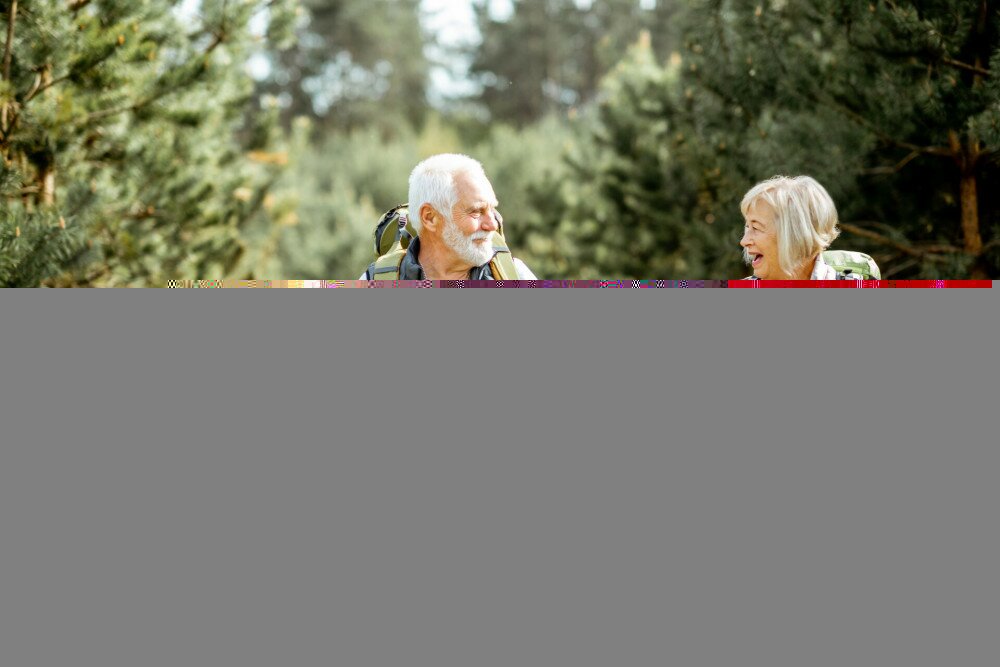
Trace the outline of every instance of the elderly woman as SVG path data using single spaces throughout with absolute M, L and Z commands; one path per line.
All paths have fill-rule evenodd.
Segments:
M 753 276 L 747 279 L 775 280 L 806 280 L 881 279 L 879 269 L 872 258 L 862 253 L 826 251 L 840 233 L 836 208 L 828 192 L 813 178 L 806 176 L 791 178 L 778 176 L 758 184 L 746 194 L 741 204 L 741 210 L 745 220 L 744 234 L 740 242 L 746 263 L 753 267 Z

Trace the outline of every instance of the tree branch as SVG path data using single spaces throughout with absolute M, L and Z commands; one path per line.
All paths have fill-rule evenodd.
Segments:
M 866 169 L 861 172 L 864 175 L 878 175 L 893 174 L 897 173 L 913 160 L 921 155 L 921 151 L 911 151 L 911 153 L 896 165 L 892 167 L 877 167 Z
M 883 271 L 883 280 L 888 280 L 892 276 L 915 267 L 919 265 L 919 261 L 912 258 L 902 263 L 894 263 Z M 889 264 L 887 261 L 883 264 Z
M 211 53 L 227 39 L 227 19 L 226 15 L 228 6 L 228 0 L 223 0 L 221 23 L 218 30 L 213 31 L 213 41 L 207 48 L 205 52 L 206 55 Z
M 934 261 L 944 261 L 943 257 L 934 257 L 933 255 L 962 253 L 961 249 L 951 246 L 944 245 L 928 246 L 917 248 L 900 243 L 886 236 L 849 223 L 840 223 L 841 229 L 857 236 L 871 240 L 885 246 L 891 247 L 904 254 L 912 257 Z
M 95 121 L 99 120 L 125 112 L 138 110 L 171 94 L 181 87 L 179 84 L 163 90 L 151 97 L 132 104 L 90 113 L 82 122 L 82 126 L 86 126 Z M 216 39 L 202 52 L 202 56 L 207 56 L 224 41 L 225 35 L 216 33 Z
M 942 62 L 947 65 L 960 69 L 978 74 L 987 77 L 991 76 L 991 71 L 980 66 L 972 65 L 949 58 L 942 58 Z
M 96 121 L 130 111 L 134 111 L 139 109 L 154 100 L 148 100 L 132 104 L 93 112 L 87 115 L 82 124 L 84 127 Z
M 914 152 L 925 155 L 932 155 L 940 157 L 955 158 L 956 155 L 952 148 L 933 146 L 920 146 L 895 139 L 870 123 L 866 118 L 830 98 L 825 100 L 817 98 L 820 103 L 825 103 L 877 136 L 885 143 Z M 907 164 L 912 158 L 906 160 Z
M 70 0 L 68 4 L 67 9 L 75 13 L 76 13 L 83 8 L 89 4 L 90 4 L 91 0 Z
M 38 95 L 51 87 L 68 79 L 70 75 L 66 75 L 42 84 L 43 78 L 42 73 L 37 73 L 32 87 L 21 104 L 15 107 L 8 123 L 6 122 L 8 111 L 7 106 L 3 110 L 4 123 L 0 123 L 0 146 L 6 145 L 7 141 L 24 105 Z
M 24 99 L 22 104 L 25 104 L 30 101 L 39 94 L 60 83 L 69 79 L 70 75 L 68 74 L 51 80 L 43 84 L 41 83 L 42 79 L 41 74 L 37 75 L 35 83 Z

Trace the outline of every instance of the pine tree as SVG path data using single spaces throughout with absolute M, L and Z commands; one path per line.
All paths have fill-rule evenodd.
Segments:
M 751 176 L 762 177 L 769 171 L 808 171 L 827 183 L 839 205 L 846 235 L 841 243 L 859 246 L 879 256 L 891 275 L 963 277 L 1000 274 L 999 201 L 994 193 L 998 175 L 996 157 L 1000 144 L 1000 82 L 996 81 L 1000 58 L 1000 12 L 996 2 L 943 0 L 929 3 L 886 1 L 859 3 L 836 0 L 817 2 L 787 0 L 765 4 L 728 2 L 706 5 L 698 23 L 703 29 L 691 34 L 693 80 L 717 99 L 716 118 L 740 108 L 745 163 L 752 165 Z
M 713 277 L 731 271 L 740 258 L 727 246 L 713 213 L 703 209 L 711 182 L 722 178 L 722 170 L 708 169 L 677 146 L 686 132 L 674 119 L 678 116 L 680 77 L 677 64 L 665 67 L 658 64 L 647 32 L 605 81 L 603 99 L 592 117 L 585 118 L 581 126 L 584 136 L 566 153 L 568 172 L 561 183 L 552 182 L 535 193 L 536 206 L 559 217 L 531 230 L 532 237 L 554 227 L 562 257 L 556 261 L 575 278 L 630 278 Z M 695 143 L 705 155 L 720 149 L 719 144 Z
M 827 187 L 837 204 L 845 233 L 835 246 L 873 253 L 887 277 L 959 278 L 1000 275 L 1000 175 L 997 160 L 1000 143 L 1000 9 L 995 2 L 940 0 L 928 3 L 878 0 L 866 4 L 839 0 L 717 0 L 696 2 L 684 21 L 685 51 L 673 64 L 678 76 L 668 77 L 670 68 L 632 62 L 613 77 L 614 91 L 602 107 L 592 155 L 580 166 L 578 178 L 595 182 L 595 193 L 577 207 L 577 217 L 600 223 L 592 242 L 602 239 L 607 249 L 588 251 L 596 268 L 607 275 L 659 276 L 663 254 L 682 262 L 664 268 L 666 277 L 699 275 L 738 277 L 746 272 L 736 261 L 742 220 L 738 208 L 741 197 L 754 183 L 776 174 L 811 174 Z
M 273 115 L 261 114 L 255 127 L 246 126 L 244 108 L 252 92 L 252 82 L 242 65 L 256 46 L 248 24 L 266 6 L 256 0 L 203 0 L 192 17 L 178 12 L 181 3 L 147 0 L 1 0 L 0 11 L 6 20 L 0 107 L 0 152 L 3 158 L 0 207 L 0 285 L 157 285 L 176 278 L 221 278 L 231 276 L 246 251 L 240 228 L 263 208 L 266 187 L 280 158 L 266 151 L 272 140 Z M 291 1 L 266 3 L 273 29 L 293 7 Z M 235 140 L 241 130 L 245 145 Z
M 514 0 L 512 15 L 499 19 L 494 17 L 486 0 L 474 0 L 474 8 L 482 41 L 474 48 L 470 73 L 482 88 L 477 97 L 493 119 L 524 126 L 551 113 L 560 113 L 589 104 L 596 96 L 600 81 L 624 55 L 644 28 L 656 36 L 652 46 L 662 58 L 674 48 L 677 34 L 675 22 L 676 2 L 662 0 L 651 9 L 639 0 L 605 0 L 584 5 L 574 0 Z
M 304 116 L 311 118 L 320 130 L 325 128 L 352 129 L 377 123 L 389 128 L 400 124 L 419 125 L 425 118 L 430 65 L 424 51 L 431 37 L 424 33 L 419 16 L 419 0 L 395 0 L 388 2 L 365 0 L 299 0 L 303 11 L 295 27 L 297 39 L 282 49 L 275 49 L 269 54 L 271 72 L 260 88 L 261 94 L 278 96 L 283 102 L 282 120 L 289 129 L 294 118 Z
M 1000 5 L 988 1 L 915 3 L 897 0 L 857 3 L 844 0 L 717 0 L 695 2 L 683 19 L 684 50 L 663 67 L 641 49 L 610 76 L 596 122 L 571 161 L 574 185 L 560 188 L 563 236 L 578 229 L 577 264 L 585 274 L 630 277 L 739 277 L 747 273 L 739 263 L 740 199 L 754 183 L 777 174 L 810 174 L 826 186 L 837 204 L 845 233 L 834 247 L 862 250 L 875 256 L 887 278 L 956 278 L 1000 276 Z

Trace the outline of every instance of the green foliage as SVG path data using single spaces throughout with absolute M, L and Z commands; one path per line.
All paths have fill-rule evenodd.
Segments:
M 727 149 L 722 142 L 692 142 L 684 128 L 670 120 L 683 100 L 677 67 L 659 67 L 647 41 L 640 41 L 604 84 L 604 100 L 584 124 L 585 138 L 577 142 L 567 158 L 569 176 L 553 195 L 564 203 L 556 226 L 558 239 L 574 239 L 568 246 L 573 253 L 563 267 L 570 277 L 588 279 L 603 277 L 637 278 L 714 275 L 729 270 L 735 258 L 718 223 L 721 211 L 713 205 L 712 194 L 728 185 L 730 176 L 711 164 L 720 151 Z
M 0 285 L 7 287 L 32 287 L 58 272 L 75 258 L 84 246 L 83 234 L 78 227 L 66 228 L 66 221 L 61 221 L 52 211 L 42 215 L 28 215 L 22 210 L 15 213 L 0 226 Z
M 493 17 L 490 3 L 485 0 L 475 0 L 474 6 L 482 41 L 475 46 L 472 55 L 471 76 L 482 88 L 476 97 L 493 120 L 524 126 L 552 113 L 563 113 L 591 102 L 597 93 L 601 79 L 622 57 L 643 29 L 654 35 L 652 47 L 663 58 L 676 47 L 678 4 L 674 2 L 659 2 L 650 10 L 639 0 L 608 0 L 584 4 L 571 0 L 514 0 L 511 16 L 499 20 Z
M 284 106 L 283 119 L 287 128 L 295 117 L 307 116 L 326 128 L 356 128 L 378 124 L 384 129 L 404 124 L 420 124 L 424 119 L 427 105 L 426 94 L 430 66 L 424 51 L 429 39 L 421 30 L 418 0 L 395 0 L 391 2 L 373 2 L 369 0 L 299 0 L 303 11 L 291 27 L 297 37 L 270 52 L 271 73 L 260 85 L 260 93 L 276 96 Z
M 558 224 L 565 219 L 564 200 L 560 192 L 570 174 L 564 159 L 576 144 L 573 123 L 553 115 L 521 130 L 508 125 L 495 125 L 484 139 L 473 147 L 472 155 L 481 161 L 492 181 L 500 203 L 500 210 L 504 218 L 505 234 L 515 256 L 523 260 L 539 278 L 560 278 L 571 273 L 576 267 L 570 265 L 569 259 L 575 256 L 576 232 L 565 234 Z
M 684 85 L 692 92 L 690 104 L 671 115 L 674 122 L 691 128 L 702 141 L 709 127 L 717 128 L 732 149 L 719 162 L 724 174 L 746 174 L 745 188 L 776 173 L 807 173 L 821 180 L 835 199 L 847 232 L 837 245 L 871 252 L 885 268 L 886 277 L 963 277 L 998 273 L 998 253 L 990 245 L 1000 207 L 990 185 L 997 180 L 997 162 L 1000 91 L 985 67 L 997 58 L 1000 41 L 1000 14 L 983 10 L 986 4 L 945 1 L 932 3 L 787 0 L 760 4 L 736 1 L 697 3 L 686 31 Z M 979 197 L 961 197 L 960 184 L 964 181 L 978 187 Z M 739 194 L 729 191 L 717 203 L 738 202 Z M 972 232 L 962 229 L 963 215 L 976 221 Z M 738 219 L 724 224 L 736 228 Z
M 6 184 L 0 204 L 0 235 L 6 242 L 0 285 L 159 285 L 176 278 L 221 278 L 231 276 L 246 250 L 240 231 L 260 210 L 256 203 L 281 161 L 260 151 L 273 139 L 274 114 L 258 116 L 256 127 L 248 127 L 243 113 L 254 86 L 241 66 L 257 47 L 248 25 L 264 4 L 255 0 L 203 0 L 195 17 L 179 17 L 176 3 L 148 0 L 105 0 L 68 6 L 61 0 L 24 3 L 14 19 L 10 74 L 0 89 L 0 143 Z M 268 2 L 272 19 L 293 10 L 292 1 Z M 255 154 L 234 139 L 237 131 L 255 139 Z M 11 14 L 9 2 L 4 13 L 9 26 Z
M 279 239 L 272 269 L 284 279 L 357 279 L 372 260 L 374 226 L 383 213 L 393 206 L 406 202 L 408 175 L 421 157 L 419 136 L 406 129 L 388 139 L 375 129 L 333 134 L 314 145 L 309 122 L 299 121 L 289 172 L 277 187 L 277 196 L 286 200 L 291 206 L 291 214 Z
M 560 239 L 574 233 L 576 254 L 567 265 L 577 276 L 738 278 L 747 272 L 739 263 L 739 241 L 743 222 L 737 205 L 753 184 L 776 174 L 810 174 L 826 186 L 837 203 L 846 232 L 834 247 L 867 251 L 881 264 L 885 278 L 956 278 L 1000 275 L 999 193 L 1000 110 L 1000 13 L 981 11 L 977 2 L 907 3 L 785 0 L 767 3 L 732 1 L 693 2 L 683 21 L 684 52 L 663 65 L 644 42 L 607 78 L 596 114 L 568 159 L 570 178 L 550 190 L 564 210 L 556 226 Z
M 308 124 L 300 124 L 289 170 L 276 189 L 276 198 L 287 205 L 288 223 L 278 237 L 276 252 L 265 270 L 288 279 L 357 279 L 373 259 L 372 233 L 376 222 L 386 210 L 407 200 L 409 174 L 419 161 L 434 154 L 461 151 L 482 161 L 498 192 L 507 235 L 517 256 L 525 260 L 539 276 L 555 267 L 559 253 L 553 251 L 553 238 L 543 211 L 548 200 L 547 184 L 561 181 L 564 168 L 560 157 L 571 134 L 568 127 L 554 118 L 522 131 L 506 126 L 494 126 L 479 144 L 463 144 L 457 130 L 437 115 L 430 117 L 420 133 L 403 128 L 387 136 L 374 129 L 329 134 L 319 143 L 313 145 Z

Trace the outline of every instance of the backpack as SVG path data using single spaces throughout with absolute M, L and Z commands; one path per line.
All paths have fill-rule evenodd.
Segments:
M 874 259 L 868 255 L 860 252 L 842 251 L 827 251 L 822 253 L 823 261 L 837 272 L 837 280 L 851 280 L 855 279 L 868 280 L 881 280 L 881 273 Z
M 374 252 L 375 260 L 370 269 L 371 279 L 382 281 L 399 281 L 400 269 L 411 242 L 417 235 L 409 220 L 408 204 L 402 204 L 387 211 L 378 222 L 374 231 Z M 518 275 L 511 252 L 505 242 L 502 217 L 497 212 L 498 232 L 493 232 L 492 241 L 494 255 L 489 264 L 494 280 L 518 280 Z

